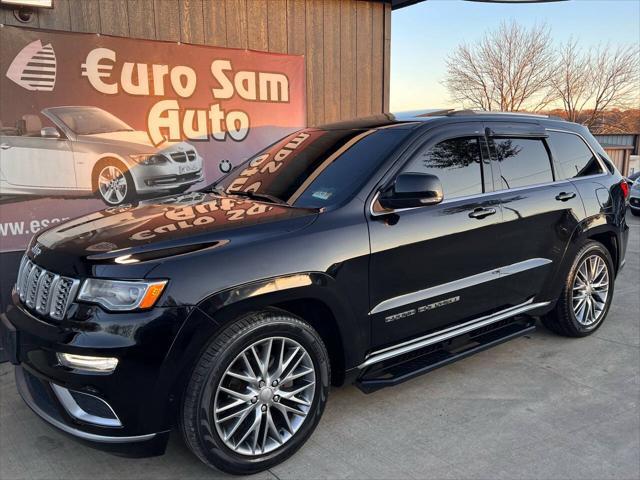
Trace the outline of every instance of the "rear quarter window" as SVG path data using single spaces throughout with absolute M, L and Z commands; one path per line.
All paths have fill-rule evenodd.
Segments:
M 571 133 L 557 132 L 549 132 L 549 141 L 554 157 L 554 162 L 557 168 L 557 174 L 559 180 L 575 178 L 603 173 L 602 167 L 595 155 L 582 139 L 577 135 Z

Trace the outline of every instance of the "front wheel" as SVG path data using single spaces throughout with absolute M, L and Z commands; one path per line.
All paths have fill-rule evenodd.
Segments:
M 636 216 L 640 216 L 640 209 L 630 209 L 632 214 L 632 215 Z
M 558 334 L 571 337 L 582 337 L 591 334 L 601 326 L 608 312 L 614 292 L 614 270 L 613 263 L 610 253 L 601 243 L 594 241 L 589 241 L 578 252 L 570 270 L 563 290 L 553 311 L 542 318 L 543 324 L 548 328 Z
M 97 192 L 101 199 L 109 206 L 114 206 L 133 201 L 136 195 L 135 185 L 131 174 L 125 166 L 116 161 L 109 161 L 99 166 L 96 172 L 96 176 Z
M 283 461 L 294 453 L 310 436 L 320 419 L 326 403 L 330 378 L 330 368 L 327 352 L 321 338 L 311 326 L 288 313 L 277 310 L 269 310 L 241 317 L 212 340 L 198 360 L 185 391 L 181 414 L 181 426 L 187 445 L 206 464 L 232 474 L 249 474 L 262 471 Z

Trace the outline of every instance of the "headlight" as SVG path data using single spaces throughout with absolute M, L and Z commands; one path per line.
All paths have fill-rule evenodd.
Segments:
M 128 311 L 138 309 L 147 309 L 153 307 L 163 291 L 167 283 L 167 280 L 157 281 L 122 281 L 90 278 L 85 280 L 78 295 L 78 300 L 81 301 L 99 304 L 108 310 L 119 311 Z
M 148 165 L 155 165 L 165 163 L 167 162 L 167 158 L 163 155 L 159 154 L 133 154 L 128 156 L 135 162 L 139 164 Z

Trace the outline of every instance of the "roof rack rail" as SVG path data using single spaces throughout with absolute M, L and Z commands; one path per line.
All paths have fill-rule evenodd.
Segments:
M 448 116 L 479 115 L 490 115 L 507 116 L 511 115 L 516 116 L 524 116 L 550 119 L 564 121 L 566 120 L 556 115 L 540 114 L 535 113 L 519 112 L 487 111 L 468 109 L 458 109 L 450 108 L 448 109 L 429 109 L 408 111 L 393 113 L 398 118 L 414 118 L 425 117 Z
M 451 109 L 434 109 L 426 110 L 422 113 L 417 114 L 414 116 L 419 117 L 424 117 L 441 116 L 448 115 L 456 111 L 454 110 L 456 109 L 449 108 Z
M 447 114 L 448 116 L 465 115 L 503 115 L 507 116 L 511 115 L 516 116 L 529 116 L 543 118 L 550 118 L 550 116 L 546 114 L 542 114 L 523 112 L 512 111 L 508 112 L 500 111 L 488 111 L 478 110 L 464 109 L 462 110 L 454 110 Z
M 459 110 L 452 110 L 449 114 L 448 112 L 447 116 L 466 115 L 472 115 L 482 113 L 484 112 L 470 109 L 461 109 Z

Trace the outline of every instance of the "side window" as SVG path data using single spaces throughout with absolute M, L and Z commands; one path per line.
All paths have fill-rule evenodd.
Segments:
M 549 155 L 542 139 L 504 138 L 495 138 L 493 142 L 494 157 L 499 164 L 501 179 L 501 185 L 499 189 L 506 189 L 522 187 L 552 182 L 553 176 Z
M 579 136 L 570 133 L 554 132 L 549 132 L 549 140 L 554 153 L 554 159 L 557 166 L 559 179 L 568 179 L 601 173 L 603 173 L 602 167 L 592 152 L 585 143 Z
M 482 193 L 482 166 L 480 146 L 478 139 L 474 137 L 465 137 L 443 141 L 429 148 L 419 151 L 403 170 L 407 172 L 415 172 L 432 174 L 440 178 L 443 188 L 444 198 L 448 199 Z

